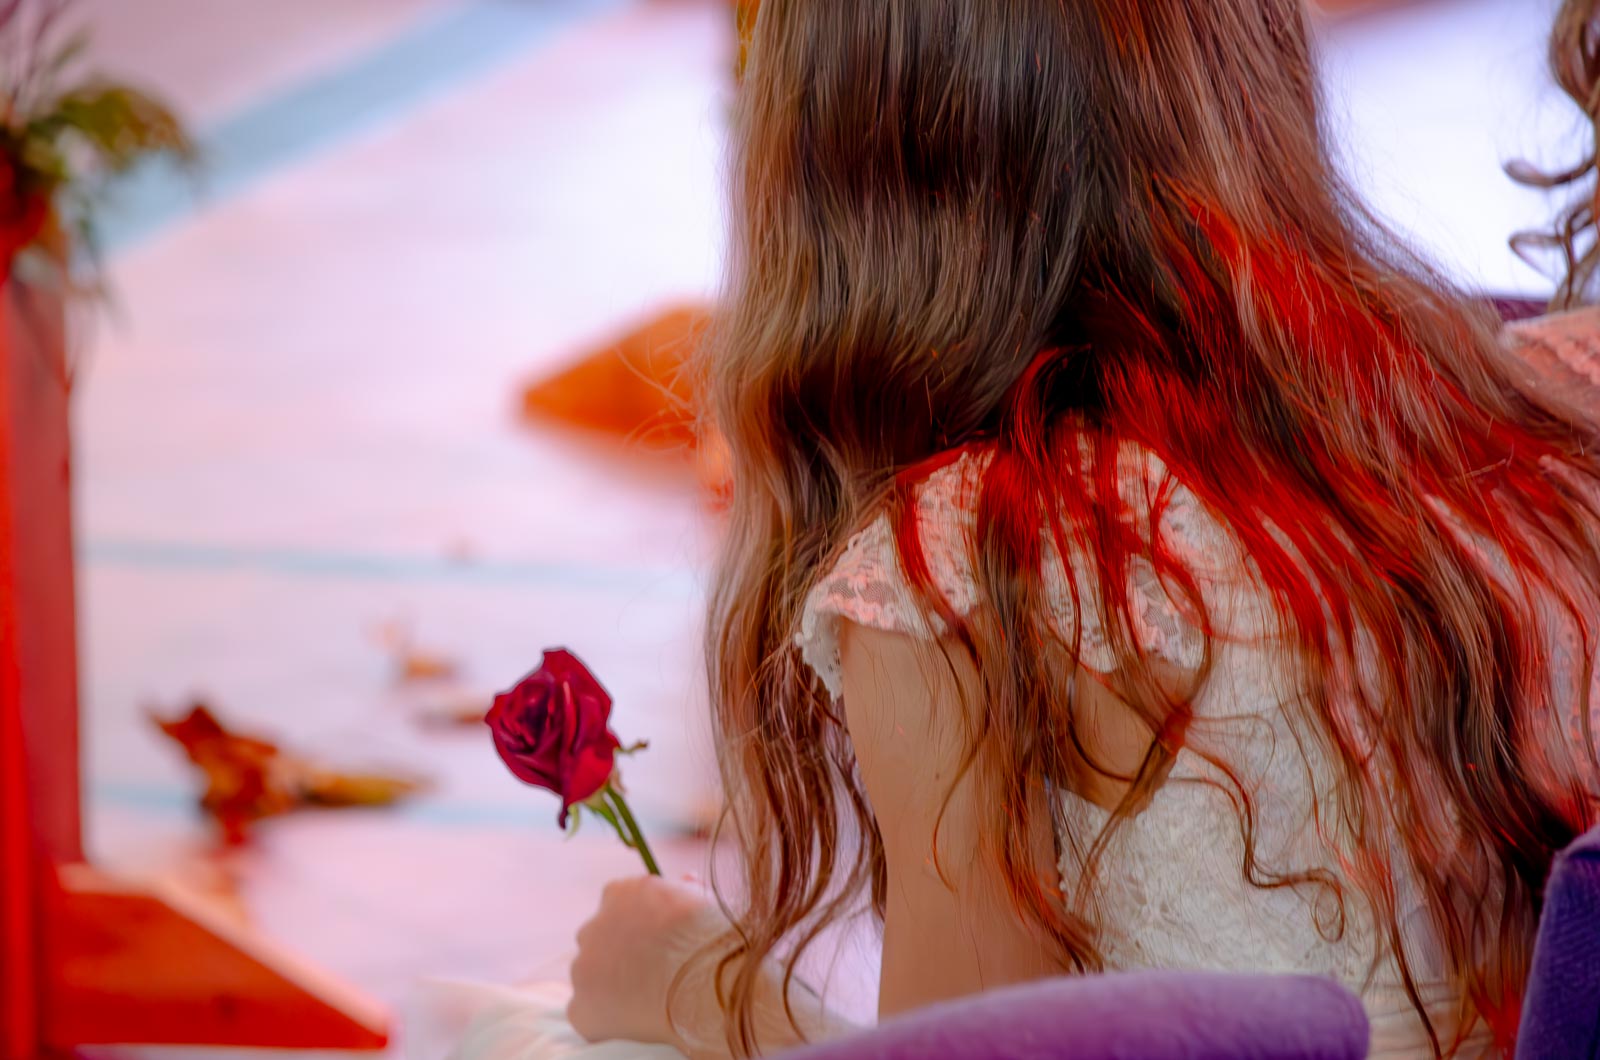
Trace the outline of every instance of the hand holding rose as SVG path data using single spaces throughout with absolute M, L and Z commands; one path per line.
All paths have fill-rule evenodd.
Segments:
M 590 1041 L 622 1039 L 671 1045 L 690 1056 L 702 1053 L 698 1043 L 708 1040 L 722 1045 L 723 1017 L 709 983 L 684 982 L 675 993 L 672 985 L 697 954 L 730 931 L 730 924 L 715 904 L 698 888 L 649 877 L 614 882 L 604 889 L 599 909 L 577 934 L 579 950 L 570 970 L 574 994 L 566 1015 L 575 1029 Z M 708 977 L 717 960 L 702 963 Z
M 605 889 L 599 909 L 578 933 L 579 952 L 572 966 L 573 997 L 567 1013 L 572 1026 L 590 1041 L 625 1039 L 669 1045 L 695 1059 L 731 1057 L 717 976 L 726 984 L 737 969 L 722 960 L 733 953 L 715 944 L 736 939 L 725 913 L 701 889 L 665 882 L 621 792 L 615 759 L 644 746 L 625 747 L 608 727 L 612 699 L 585 666 L 568 651 L 550 650 L 538 669 L 496 700 L 487 718 L 499 756 L 521 781 L 555 792 L 561 800 L 560 823 L 566 828 L 571 813 L 588 809 L 613 825 L 626 844 L 639 852 L 652 876 L 616 882 Z M 833 1036 L 852 1028 L 830 1015 L 818 996 L 793 981 L 779 961 L 768 959 L 757 972 L 752 1027 L 762 1050 L 772 1051 Z

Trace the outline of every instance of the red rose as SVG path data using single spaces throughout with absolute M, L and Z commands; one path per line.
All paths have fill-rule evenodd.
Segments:
M 563 803 L 558 821 L 564 829 L 570 809 L 600 793 L 612 776 L 620 740 L 608 729 L 612 699 L 595 677 L 570 651 L 553 649 L 546 652 L 539 668 L 510 690 L 497 696 L 487 718 L 498 754 L 515 776 L 525 783 L 555 792 Z

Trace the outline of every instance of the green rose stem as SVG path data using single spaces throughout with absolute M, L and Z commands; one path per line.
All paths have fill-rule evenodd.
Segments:
M 609 780 L 602 789 L 583 804 L 603 818 L 614 828 L 625 845 L 639 853 L 649 874 L 658 877 L 662 874 L 645 837 L 624 797 Z

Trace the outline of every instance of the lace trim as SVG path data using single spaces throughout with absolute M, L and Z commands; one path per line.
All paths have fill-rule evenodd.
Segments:
M 938 616 L 925 614 L 904 578 L 889 517 L 882 513 L 850 540 L 841 558 L 810 594 L 796 641 L 806 661 L 836 697 L 842 685 L 838 644 L 839 621 L 848 620 L 864 627 L 934 640 L 947 632 Z M 915 496 L 917 524 L 932 581 L 957 616 L 966 617 L 977 608 L 979 592 L 971 565 L 970 539 L 975 526 L 977 494 L 990 459 L 987 454 L 968 454 L 930 476 Z M 1152 490 L 1168 490 L 1159 527 L 1162 546 L 1199 576 L 1208 610 L 1212 602 L 1204 586 L 1238 574 L 1241 564 L 1231 539 L 1187 489 L 1172 486 L 1162 462 L 1146 452 L 1128 445 L 1119 457 L 1124 499 L 1134 513 L 1147 511 Z M 1044 527 L 1044 578 L 1053 625 L 1064 638 L 1077 626 L 1081 665 L 1106 674 L 1115 668 L 1114 656 L 1097 606 L 1098 578 L 1079 555 L 1061 556 Z M 1138 649 L 1188 669 L 1200 665 L 1205 641 L 1197 619 L 1159 579 L 1151 563 L 1136 559 L 1127 590 Z
M 1589 307 L 1516 324 L 1507 329 L 1507 335 L 1511 338 L 1515 353 L 1542 375 L 1567 373 L 1585 385 L 1600 388 L 1600 312 Z M 1558 371 L 1551 372 L 1551 361 Z

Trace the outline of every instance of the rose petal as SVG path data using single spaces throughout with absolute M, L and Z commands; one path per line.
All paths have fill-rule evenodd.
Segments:
M 608 729 L 602 702 L 591 696 L 575 696 L 576 724 L 570 736 L 571 753 L 576 755 L 595 750 L 604 753 L 608 760 L 614 757 L 615 750 L 620 746 L 620 741 Z
M 591 746 L 580 750 L 573 759 L 572 768 L 565 781 L 566 792 L 564 796 L 569 805 L 585 801 L 599 792 L 610 779 L 614 771 L 614 748 L 603 746 Z
M 556 701 L 560 740 L 557 746 L 556 766 L 561 784 L 560 792 L 564 808 L 577 801 L 570 796 L 569 780 L 573 763 L 573 750 L 571 743 L 578 720 L 576 705 L 571 687 L 563 682 L 558 688 Z
M 497 732 L 493 736 L 495 748 L 501 759 L 510 771 L 522 782 L 548 790 L 559 795 L 563 794 L 560 775 L 547 768 L 538 756 L 529 754 L 525 747 Z
M 613 703 L 613 699 L 592 672 L 579 660 L 565 649 L 551 649 L 546 652 L 541 670 L 550 675 L 553 681 L 569 686 L 581 694 L 594 696 L 598 700 L 600 716 L 607 720 Z

